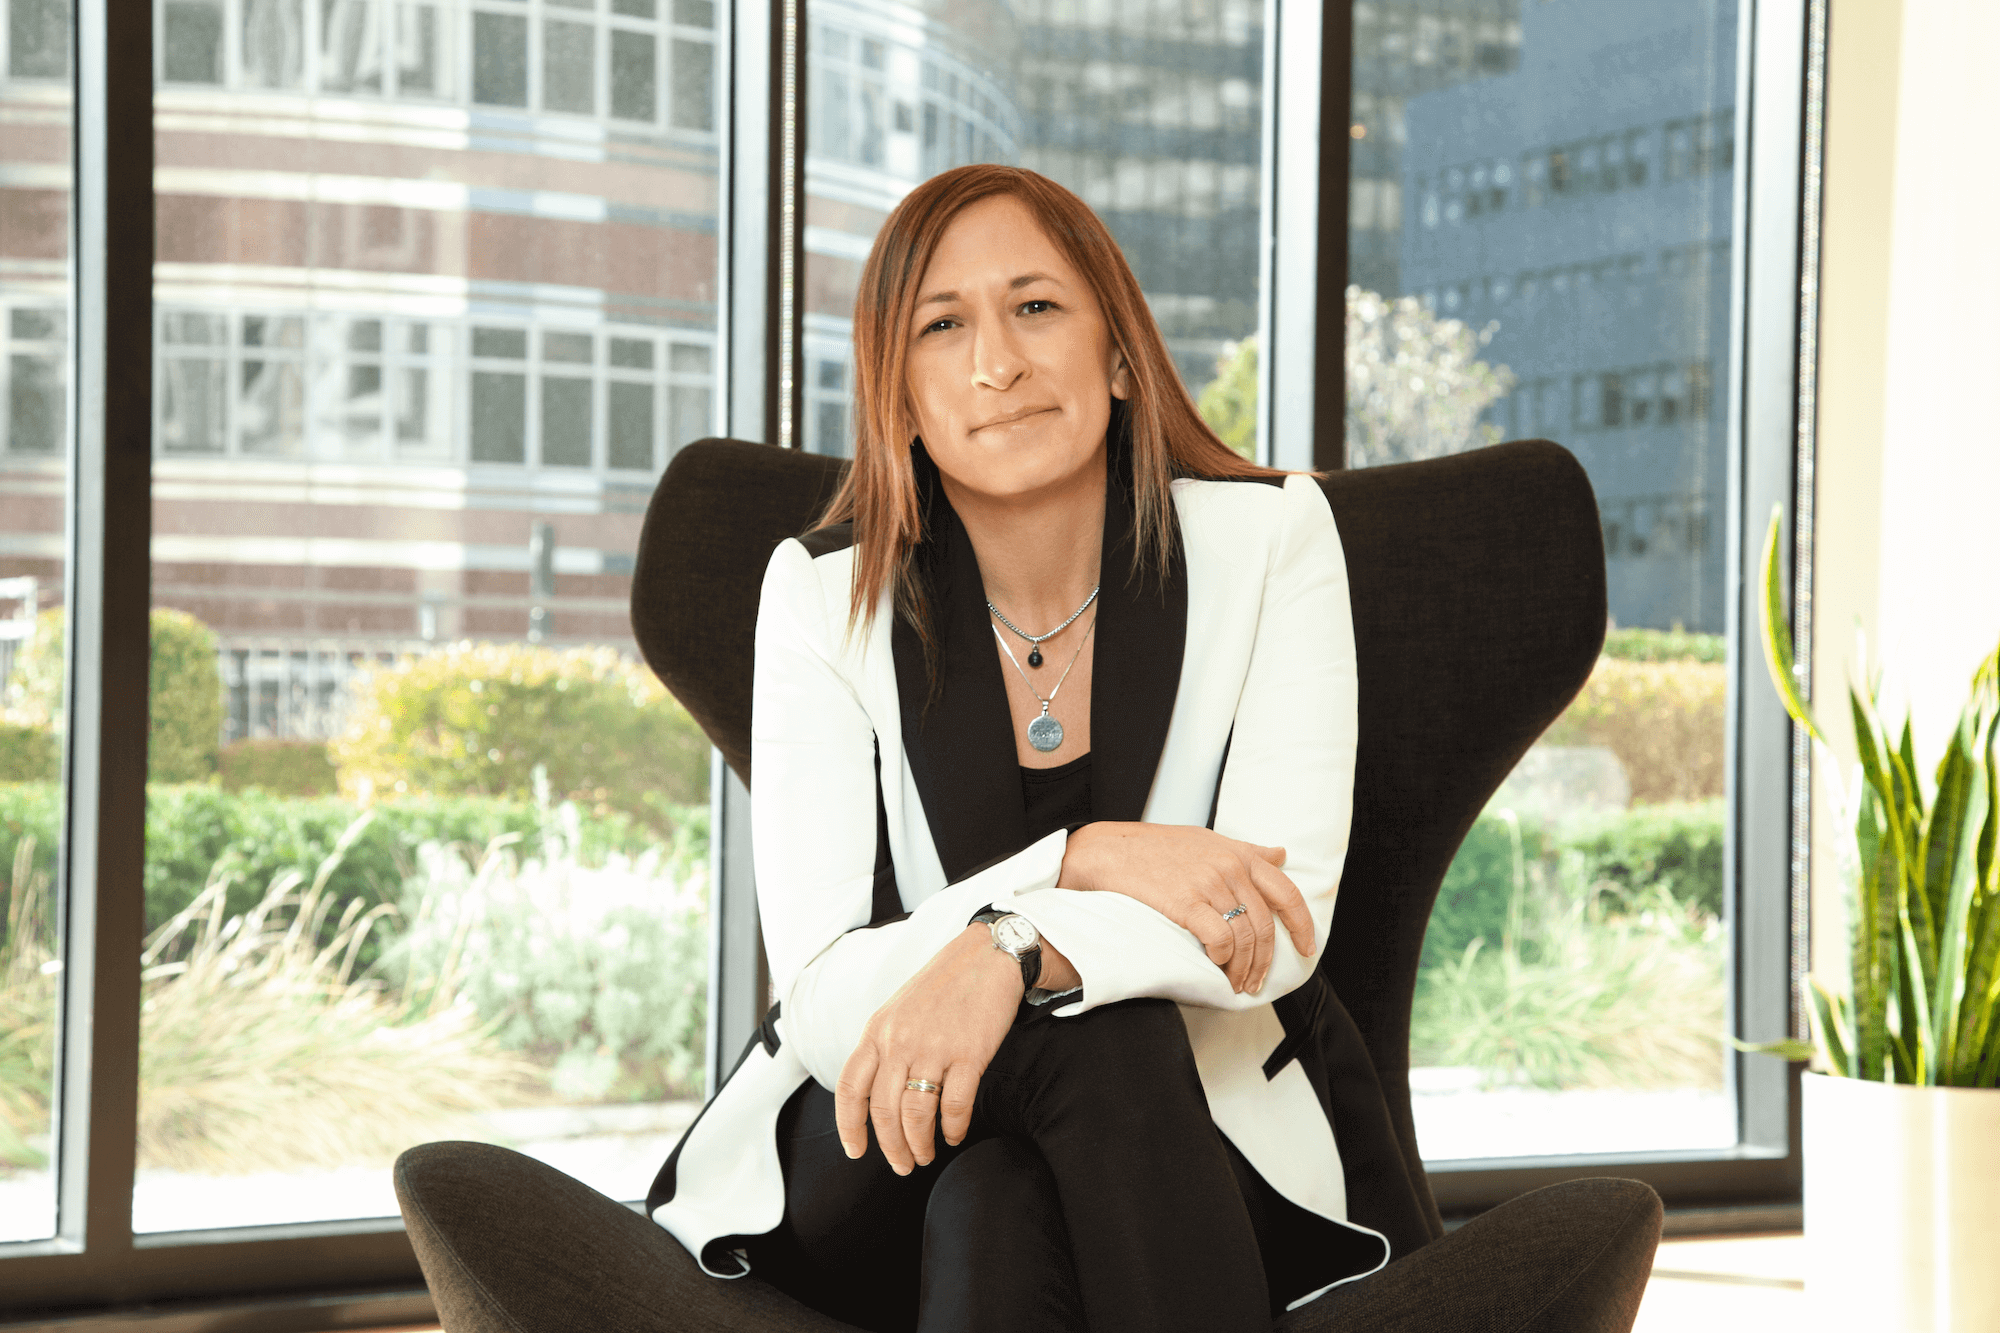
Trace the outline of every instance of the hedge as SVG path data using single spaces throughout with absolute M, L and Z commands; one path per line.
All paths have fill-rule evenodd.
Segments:
M 333 796 L 338 790 L 337 775 L 324 742 L 304 739 L 255 737 L 239 740 L 222 747 L 218 769 L 223 788 L 234 791 L 256 788 L 275 795 L 302 796 Z
M 1610 630 L 1606 636 L 1601 656 L 1617 659 L 1654 662 L 1685 661 L 1719 664 L 1727 662 L 1727 640 L 1725 635 L 1691 632 L 1677 627 L 1671 631 L 1639 628 Z
M 1538 864 L 1552 869 L 1563 858 L 1575 858 L 1571 873 L 1606 897 L 1605 906 L 1614 912 L 1639 909 L 1655 887 L 1666 889 L 1677 902 L 1715 918 L 1722 914 L 1724 803 L 1720 800 L 1636 807 L 1611 814 L 1572 817 L 1551 828 L 1525 820 L 1519 827 L 1524 871 Z M 1474 938 L 1484 938 L 1490 947 L 1500 943 L 1514 886 L 1514 842 L 1507 818 L 1490 810 L 1477 819 L 1444 878 L 1424 940 L 1423 961 L 1426 968 L 1460 957 Z
M 1626 770 L 1634 803 L 1699 801 L 1723 795 L 1726 724 L 1727 667 L 1723 664 L 1688 660 L 1660 661 L 1632 660 L 1602 656 L 1580 694 L 1543 736 L 1543 743 L 1561 746 L 1604 746 L 1614 751 Z
M 338 798 L 298 799 L 252 790 L 233 793 L 211 784 L 154 785 L 148 790 L 145 889 L 148 934 L 197 896 L 217 862 L 233 851 L 238 878 L 228 897 L 227 912 L 236 914 L 253 906 L 275 876 L 295 868 L 309 878 L 363 808 Z M 516 833 L 533 842 L 554 825 L 555 814 L 528 802 L 482 797 L 446 797 L 375 803 L 372 823 L 350 849 L 329 883 L 336 898 L 359 897 L 370 903 L 396 901 L 418 845 L 429 840 L 482 848 L 500 834 Z M 9 865 L 23 835 L 36 838 L 36 862 L 53 874 L 60 816 L 60 792 L 54 783 L 0 785 L 0 865 Z M 616 812 L 606 816 L 587 815 L 582 822 L 580 860 L 597 864 L 612 850 L 636 855 L 659 841 L 655 832 Z
M 348 726 L 330 745 L 343 792 L 352 797 L 401 794 L 480 795 L 529 800 L 541 781 L 553 795 L 604 813 L 617 810 L 660 827 L 671 825 L 673 807 L 706 802 L 710 747 L 698 727 L 646 669 L 607 648 L 558 650 L 531 644 L 463 644 L 398 661 L 355 682 Z

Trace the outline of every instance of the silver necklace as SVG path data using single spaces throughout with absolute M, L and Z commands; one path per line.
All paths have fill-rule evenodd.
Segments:
M 1056 686 L 1046 698 L 1040 695 L 997 629 L 993 630 L 997 641 L 1031 692 L 1041 702 L 1041 714 L 1027 725 L 1027 737 L 1031 746 L 1039 752 L 1047 753 L 1059 748 L 1064 738 L 1064 730 L 1061 723 L 1049 715 L 1049 709 L 1094 631 L 1095 618 L 1087 630 L 1075 654 Z
M 1044 660 L 1040 648 L 1041 643 L 1059 634 L 1084 613 L 1093 603 L 1101 588 L 1101 580 L 1076 612 L 1056 628 L 1042 635 L 1031 635 L 1017 627 L 988 600 L 986 604 L 994 617 L 1009 630 L 1033 645 L 1028 660 L 1028 666 L 1039 668 Z

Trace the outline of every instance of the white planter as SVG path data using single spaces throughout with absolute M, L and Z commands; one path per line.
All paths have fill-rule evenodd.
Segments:
M 1804 1079 L 1803 1162 L 1807 1295 L 1815 1329 L 1865 1329 L 1873 1333 L 1993 1333 L 2000 1328 L 2000 1090 L 1912 1087 L 1809 1074 Z

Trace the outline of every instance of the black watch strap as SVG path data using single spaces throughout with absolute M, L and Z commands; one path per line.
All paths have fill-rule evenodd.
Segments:
M 1041 947 L 1037 945 L 1016 956 L 1022 971 L 1025 990 L 1031 992 L 1035 990 L 1041 972 Z M 991 928 L 994 923 L 1006 917 L 1019 915 L 1012 912 L 999 910 L 989 905 L 977 912 L 970 918 L 968 924 L 975 923 L 986 924 Z

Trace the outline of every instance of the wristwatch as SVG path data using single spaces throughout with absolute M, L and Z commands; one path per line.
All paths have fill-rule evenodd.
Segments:
M 1020 965 L 1026 990 L 1033 991 L 1038 981 L 1041 969 L 1041 938 L 1034 924 L 1016 913 L 995 909 L 989 905 L 973 915 L 968 923 L 982 923 L 988 926 L 992 934 L 993 947 L 1013 957 Z

